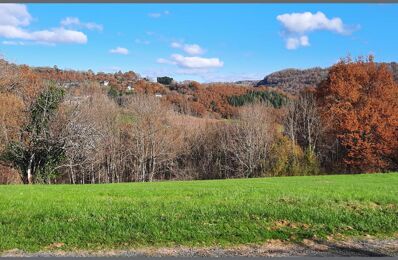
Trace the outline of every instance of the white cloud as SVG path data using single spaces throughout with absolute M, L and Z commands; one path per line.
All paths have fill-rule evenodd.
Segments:
M 277 20 L 282 23 L 282 24 L 287 31 L 294 33 L 298 33 L 303 34 L 311 31 L 318 30 L 326 30 L 333 31 L 339 33 L 343 33 L 348 32 L 340 17 L 336 17 L 331 19 L 327 18 L 325 14 L 321 12 L 314 13 L 308 12 L 302 13 L 295 13 L 278 15 Z
M 118 48 L 113 49 L 112 48 L 109 52 L 113 54 L 129 55 L 127 54 L 129 54 L 129 50 L 125 48 L 121 47 L 116 47 Z
M 0 37 L 11 39 L 20 39 L 46 43 L 74 43 L 83 44 L 87 42 L 87 37 L 84 33 L 77 31 L 72 30 L 68 30 L 61 28 L 57 28 L 49 30 L 45 30 L 37 31 L 30 32 L 17 27 L 0 25 Z
M 42 41 L 18 41 L 10 40 L 12 41 L 6 40 L 4 41 L 2 41 L 2 43 L 3 45 L 18 46 L 38 45 L 55 46 L 55 43 L 46 42 Z
M 82 44 L 87 42 L 87 37 L 84 33 L 77 31 L 71 30 L 67 30 L 62 28 L 59 28 L 51 30 L 36 31 L 31 33 L 31 39 L 41 42 L 58 43 L 78 43 Z
M 299 37 L 288 37 L 286 40 L 286 48 L 290 50 L 296 49 L 301 46 L 305 47 L 310 45 L 309 42 L 309 40 L 307 36 L 303 36 Z
M 161 18 L 159 17 L 170 15 L 170 12 L 166 10 L 166 11 L 161 12 L 157 12 L 149 13 L 148 16 L 152 18 Z
M 19 4 L 0 4 L 0 25 L 19 26 L 25 26 L 29 25 L 32 19 L 32 18 L 27 9 L 25 5 Z
M 83 44 L 87 42 L 87 36 L 83 33 L 78 31 L 61 28 L 57 28 L 34 31 L 32 31 L 22 28 L 30 25 L 32 18 L 28 11 L 26 6 L 21 4 L 0 4 L 0 37 L 11 39 L 27 40 L 39 43 L 47 44 L 64 43 L 74 43 Z
M 178 54 L 172 54 L 170 60 L 164 59 L 161 58 L 157 60 L 158 63 L 167 64 L 174 64 L 182 68 L 193 69 L 201 69 L 218 68 L 223 67 L 224 63 L 218 58 L 206 58 L 194 56 L 189 57 Z
M 182 48 L 182 44 L 178 42 L 172 42 L 171 45 L 172 48 Z
M 60 22 L 62 26 L 76 25 L 80 25 L 81 23 L 79 19 L 75 17 L 66 17 L 65 19 Z
M 282 35 L 285 39 L 286 43 L 286 48 L 291 50 L 303 46 L 309 46 L 309 42 L 308 33 L 320 30 L 324 30 L 334 32 L 340 34 L 349 34 L 353 31 L 347 27 L 349 26 L 344 24 L 341 18 L 337 17 L 332 18 L 328 18 L 324 13 L 320 12 L 313 13 L 309 12 L 302 13 L 288 13 L 276 16 L 276 18 L 281 24 L 283 28 Z
M 172 42 L 171 45 L 172 48 L 180 49 L 187 53 L 187 54 L 192 55 L 199 55 L 204 53 L 205 51 L 200 45 L 196 44 L 184 44 L 177 42 Z
M 85 23 L 80 21 L 79 18 L 75 17 L 67 17 L 61 21 L 61 25 L 65 27 L 71 27 L 75 26 L 81 28 L 85 28 L 91 30 L 96 30 L 101 31 L 103 30 L 103 26 L 102 25 L 91 22 Z
M 162 58 L 158 58 L 156 62 L 160 64 L 176 64 L 176 62 L 166 59 Z
M 2 44 L 5 45 L 11 45 L 18 46 L 22 46 L 26 45 L 26 43 L 22 41 L 2 41 Z
M 150 43 L 150 41 L 149 40 L 135 39 L 135 43 L 140 44 L 149 45 Z

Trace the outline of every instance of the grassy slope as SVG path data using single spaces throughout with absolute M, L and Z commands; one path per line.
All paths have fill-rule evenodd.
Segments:
M 29 251 L 47 250 L 52 243 L 63 243 L 64 250 L 110 248 L 127 248 L 145 246 L 167 246 L 180 245 L 195 246 L 228 245 L 248 243 L 259 243 L 269 239 L 287 239 L 292 240 L 314 237 L 324 237 L 331 234 L 358 235 L 391 235 L 398 232 L 398 174 L 374 174 L 376 175 L 294 177 L 209 181 L 145 183 L 90 185 L 16 186 L 0 186 L 0 251 L 16 248 Z

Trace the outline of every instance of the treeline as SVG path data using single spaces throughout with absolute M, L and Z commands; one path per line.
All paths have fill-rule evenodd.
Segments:
M 261 102 L 267 103 L 271 105 L 276 108 L 280 108 L 285 105 L 286 105 L 289 100 L 289 99 L 286 95 L 279 93 L 275 91 L 269 91 L 265 92 L 261 91 L 251 91 L 243 95 L 237 96 L 232 96 L 228 98 L 228 101 L 231 105 L 236 106 L 243 106 L 249 104 Z
M 137 92 L 121 96 L 109 96 L 109 91 L 92 82 L 87 82 L 77 90 L 59 88 L 50 83 L 45 84 L 33 73 L 8 73 L 0 76 L 0 159 L 3 182 L 16 181 L 11 177 L 16 171 L 23 183 L 99 183 L 185 179 L 247 178 L 265 176 L 310 175 L 332 173 L 384 172 L 398 170 L 398 88 L 389 69 L 385 66 L 378 66 L 370 56 L 367 60 L 342 60 L 330 69 L 326 80 L 322 81 L 318 88 L 306 89 L 295 96 L 285 100 L 282 94 L 274 94 L 281 106 L 273 104 L 268 100 L 270 96 L 251 92 L 246 88 L 235 88 L 222 85 L 203 85 L 186 81 L 184 91 L 197 94 L 197 103 L 230 116 L 218 118 L 194 114 L 183 102 L 176 102 L 170 99 L 173 95 L 162 97 L 156 96 L 156 92 Z M 235 96 L 235 103 L 231 104 L 231 96 Z

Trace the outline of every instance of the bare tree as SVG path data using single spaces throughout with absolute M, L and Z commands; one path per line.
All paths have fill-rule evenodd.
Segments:
M 157 98 L 152 96 L 137 95 L 132 97 L 127 107 L 127 115 L 131 116 L 130 139 L 130 153 L 135 163 L 135 170 L 138 175 L 138 180 L 143 181 L 152 181 L 156 173 L 167 171 L 168 165 L 174 161 L 182 148 L 182 132 L 177 128 L 172 128 L 171 119 L 175 115 L 174 112 Z
M 240 112 L 240 116 L 238 121 L 233 123 L 227 128 L 223 136 L 222 149 L 225 150 L 230 158 L 234 163 L 234 165 L 227 165 L 227 167 L 237 167 L 238 176 L 243 175 L 240 177 L 253 177 L 258 175 L 262 171 L 264 163 L 267 158 L 270 146 L 273 140 L 274 132 L 275 131 L 271 112 L 271 108 L 262 103 L 258 103 L 243 108 Z
M 296 100 L 294 100 L 289 104 L 286 119 L 285 117 L 284 128 L 285 133 L 292 141 L 293 145 L 300 145 L 303 149 L 307 149 L 312 152 L 315 152 L 318 144 L 319 139 L 322 133 L 322 127 L 319 113 L 315 97 L 313 92 L 309 91 L 302 91 Z
M 112 149 L 114 146 L 114 138 L 117 134 L 115 127 L 117 116 L 117 108 L 115 103 L 104 95 L 95 95 L 88 97 L 82 97 L 78 100 L 74 99 L 65 101 L 57 122 L 53 124 L 54 128 L 61 128 L 57 129 L 64 140 L 66 159 L 64 163 L 58 167 L 66 170 L 69 174 L 70 183 L 80 183 L 113 182 L 114 178 L 108 177 L 113 174 L 117 174 L 117 170 L 109 171 L 115 167 L 106 167 L 113 163 L 107 158 L 113 156 Z

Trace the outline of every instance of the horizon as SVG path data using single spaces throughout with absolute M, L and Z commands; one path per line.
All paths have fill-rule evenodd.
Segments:
M 316 67 L 327 68 L 348 55 L 355 56 L 375 55 L 377 62 L 390 62 L 398 60 L 394 49 L 398 42 L 398 37 L 392 33 L 394 26 L 394 17 L 398 8 L 398 4 L 253 4 L 249 5 L 241 4 L 76 4 L 0 4 L 0 53 L 9 62 L 37 67 L 51 67 L 55 65 L 62 69 L 113 73 L 119 71 L 133 71 L 144 77 L 155 78 L 161 76 L 169 76 L 178 81 L 193 80 L 206 83 L 211 82 L 228 82 L 250 80 L 260 80 L 271 73 L 288 68 L 305 69 Z

